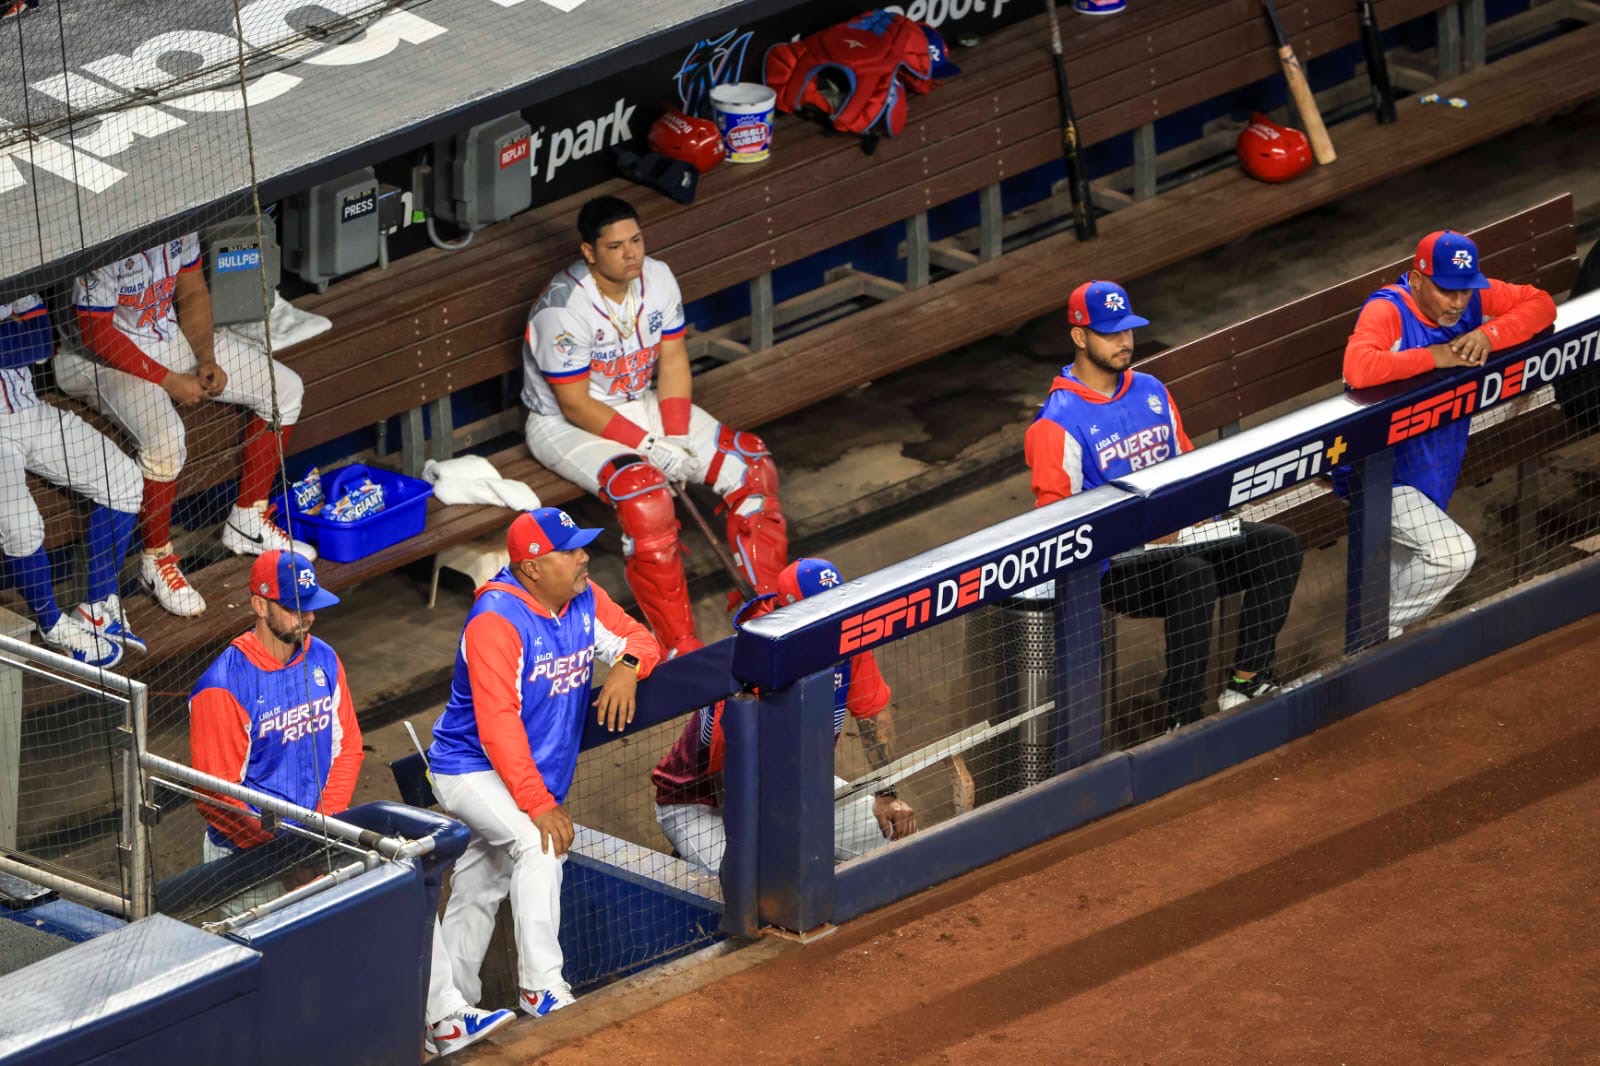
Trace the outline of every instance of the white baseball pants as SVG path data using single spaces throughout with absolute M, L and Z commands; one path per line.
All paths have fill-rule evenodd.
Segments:
M 656 818 L 664 834 L 682 858 L 714 871 L 720 870 L 726 846 L 726 839 L 721 810 L 702 804 L 660 804 L 656 808 Z M 873 813 L 874 797 L 869 793 L 851 801 L 844 809 L 835 809 L 835 860 L 843 861 L 863 855 L 888 843 Z M 833 784 L 836 789 L 848 783 L 836 777 Z
M 1468 534 L 1420 491 L 1408 485 L 1395 485 L 1392 490 L 1391 545 L 1391 597 L 1389 619 L 1391 630 L 1404 627 L 1427 616 L 1471 570 L 1476 558 L 1475 544 Z
M 424 1022 L 431 1025 L 471 1006 L 454 983 L 452 962 L 439 923 L 436 919 L 433 923 L 433 938 L 428 989 Z
M 44 522 L 25 482 L 29 471 L 58 486 L 67 488 L 113 510 L 131 514 L 138 512 L 144 489 L 138 466 L 114 443 L 76 414 L 42 401 L 14 413 L 0 412 L 0 554 L 15 557 L 31 555 L 44 544 Z
M 560 415 L 543 415 L 530 412 L 525 425 L 525 439 L 530 452 L 541 465 L 595 495 L 600 493 L 599 476 L 604 466 L 616 456 L 633 452 L 627 446 L 577 427 Z M 691 405 L 688 445 L 701 464 L 701 474 L 694 480 L 704 484 L 704 471 L 717 451 L 719 421 L 697 405 Z M 656 391 L 652 389 L 638 399 L 621 404 L 616 411 L 654 434 L 664 436 Z M 737 455 L 729 454 L 724 460 L 716 482 L 709 486 L 720 495 L 726 495 L 742 483 L 746 467 Z
M 168 482 L 176 480 L 186 460 L 186 428 L 177 407 L 161 386 L 109 367 L 77 352 L 62 351 L 54 358 L 57 382 L 62 391 L 112 417 L 128 434 L 136 446 L 143 475 L 151 481 Z M 229 330 L 216 333 L 214 353 L 218 364 L 228 377 L 226 388 L 212 401 L 243 406 L 270 423 L 274 391 L 283 426 L 293 425 L 299 417 L 305 388 L 298 374 Z M 130 337 L 153 360 L 180 373 L 193 373 L 197 368 L 196 357 L 182 333 L 155 343 Z
M 481 966 L 489 945 L 500 903 L 510 893 L 517 948 L 519 986 L 526 991 L 549 989 L 562 984 L 563 955 L 558 940 L 564 857 L 541 851 L 541 833 L 530 817 L 519 808 L 495 771 L 456 775 L 434 774 L 434 790 L 445 810 L 473 830 L 472 841 L 455 865 L 441 929 L 457 990 L 471 1004 L 481 999 Z

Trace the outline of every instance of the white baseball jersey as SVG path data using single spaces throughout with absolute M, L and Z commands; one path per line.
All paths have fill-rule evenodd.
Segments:
M 614 408 L 649 391 L 663 340 L 681 336 L 685 328 L 683 301 L 672 271 L 662 262 L 646 256 L 640 277 L 634 284 L 631 320 L 616 321 L 625 309 L 602 298 L 586 264 L 580 261 L 554 277 L 534 306 L 525 334 L 523 349 L 525 380 L 521 401 L 535 414 L 552 415 L 561 413 L 552 385 L 588 379 L 590 396 Z
M 178 273 L 199 268 L 200 248 L 197 234 L 191 233 L 77 278 L 73 287 L 77 310 L 91 314 L 113 314 L 116 326 L 124 334 L 143 341 L 163 341 L 178 334 L 178 325 L 173 306 Z
M 37 294 L 28 294 L 9 304 L 0 304 L 0 414 L 15 413 L 35 406 L 38 402 L 32 379 L 32 365 L 49 357 L 54 346 L 48 331 L 46 306 Z M 25 323 L 46 323 L 43 337 L 27 327 Z

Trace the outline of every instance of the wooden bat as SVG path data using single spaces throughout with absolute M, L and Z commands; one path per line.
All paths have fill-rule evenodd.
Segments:
M 1382 48 L 1379 29 L 1372 0 L 1359 0 L 1358 7 L 1361 29 L 1361 36 L 1378 124 L 1390 124 L 1397 120 L 1394 98 L 1385 55 Z
M 1325 165 L 1335 162 L 1337 156 L 1299 61 L 1285 34 L 1271 0 L 1262 0 L 1278 45 L 1278 54 L 1291 96 L 1305 126 L 1317 163 Z
M 1093 239 L 1097 234 L 1091 191 L 1080 153 L 1080 143 L 1075 115 L 1071 101 L 1057 17 L 1055 0 L 1045 0 L 1050 30 L 1065 162 L 1073 211 L 1075 234 L 1080 241 Z

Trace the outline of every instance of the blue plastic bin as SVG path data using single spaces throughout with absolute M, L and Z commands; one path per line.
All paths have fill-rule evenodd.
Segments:
M 280 515 L 293 524 L 292 536 L 313 544 L 321 558 L 336 562 L 353 562 L 420 533 L 426 524 L 427 502 L 433 487 L 422 480 L 359 464 L 353 464 L 331 471 L 323 492 L 329 506 L 344 494 L 347 485 L 353 487 L 368 477 L 383 488 L 385 503 L 383 510 L 348 523 L 301 513 L 293 508 L 291 495 L 284 494 L 275 499 Z

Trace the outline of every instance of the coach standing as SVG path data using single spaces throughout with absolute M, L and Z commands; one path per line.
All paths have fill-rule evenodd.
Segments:
M 563 804 L 574 775 L 596 656 L 612 666 L 597 698 L 598 721 L 617 731 L 633 720 L 637 680 L 648 675 L 662 655 L 658 643 L 589 579 L 586 547 L 601 531 L 579 528 L 563 510 L 542 508 L 517 516 L 507 532 L 510 565 L 478 590 L 460 642 L 448 704 L 434 728 L 429 758 L 436 793 L 447 811 L 471 827 L 473 838 L 455 869 L 442 927 L 456 985 L 470 1003 L 481 997 L 480 971 L 500 903 L 510 891 L 517 946 L 521 1010 L 539 1017 L 569 1005 L 574 998 L 562 975 L 563 956 L 558 940 L 563 863 L 575 831 Z
M 1278 686 L 1270 669 L 1301 570 L 1302 554 L 1296 534 L 1280 526 L 1245 522 L 1234 535 L 1208 539 L 1202 532 L 1186 547 L 1175 532 L 1149 548 L 1121 554 L 1110 562 L 1101 581 L 1102 598 L 1113 610 L 1136 617 L 1162 617 L 1166 625 L 1166 674 L 1161 687 L 1171 729 L 1203 718 L 1204 691 L 1217 596 L 1242 591 L 1234 669 L 1218 700 L 1222 711 L 1273 692 Z M 1068 318 L 1076 359 L 1061 371 L 1024 439 L 1037 507 L 1049 504 L 1193 449 L 1168 390 L 1157 378 L 1131 370 L 1134 329 L 1149 322 L 1132 313 L 1126 292 L 1113 282 L 1093 281 L 1079 286 L 1069 297 Z
M 256 557 L 249 576 L 250 603 L 256 619 L 253 629 L 234 639 L 198 681 L 190 698 L 191 763 L 197 770 L 326 814 L 339 814 L 350 805 L 363 759 L 362 737 L 342 664 L 331 646 L 309 634 L 317 611 L 340 602 L 336 596 L 320 588 L 311 562 L 291 551 L 273 550 Z M 202 856 L 207 862 L 267 842 L 274 837 L 243 802 L 219 796 L 218 801 L 197 804 L 209 823 Z
M 1489 354 L 1527 341 L 1555 322 L 1556 310 L 1552 296 L 1535 286 L 1510 284 L 1482 276 L 1477 247 L 1467 236 L 1448 230 L 1427 234 L 1417 246 L 1411 270 L 1398 282 L 1373 292 L 1362 308 L 1344 355 L 1343 378 L 1351 388 L 1365 388 L 1445 369 L 1482 365 Z M 1397 637 L 1405 626 L 1427 616 L 1472 569 L 1476 552 L 1474 541 L 1446 512 L 1466 450 L 1471 420 L 1461 419 L 1395 445 L 1391 519 L 1391 595 L 1388 635 Z

